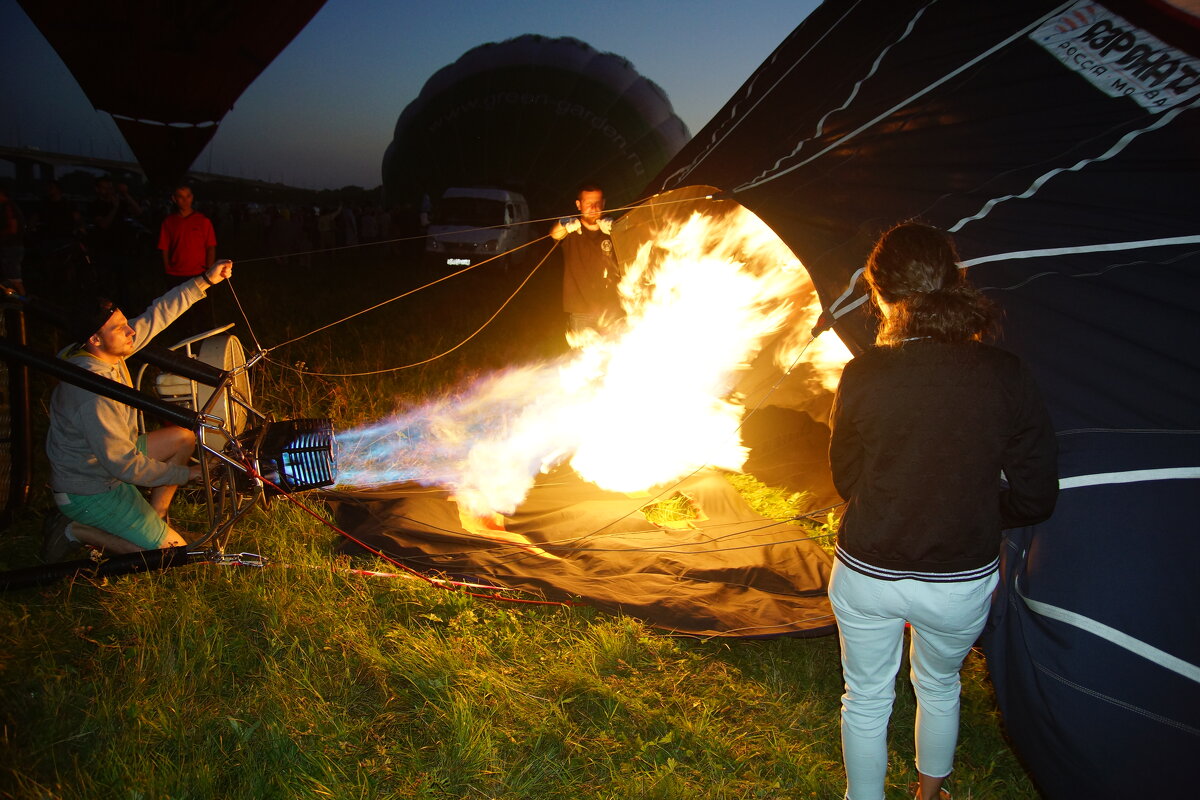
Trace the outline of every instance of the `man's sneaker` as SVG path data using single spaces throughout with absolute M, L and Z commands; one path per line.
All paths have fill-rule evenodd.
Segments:
M 70 552 L 80 546 L 78 542 L 71 541 L 66 535 L 66 530 L 71 520 L 60 512 L 56 511 L 46 518 L 43 528 L 43 539 L 40 556 L 44 563 L 63 561 Z

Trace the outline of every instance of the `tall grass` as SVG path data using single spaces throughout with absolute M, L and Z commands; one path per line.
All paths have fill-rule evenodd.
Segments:
M 267 554 L 267 568 L 210 564 L 98 581 L 79 579 L 0 596 L 0 796 L 19 798 L 787 798 L 840 798 L 843 787 L 838 728 L 841 683 L 836 637 L 747 641 L 681 639 L 656 632 L 635 620 L 576 606 L 536 606 L 482 601 L 405 577 L 365 577 L 350 566 L 393 570 L 387 563 L 353 563 L 333 553 L 335 534 L 293 506 L 277 500 L 240 523 L 225 549 Z M 258 398 L 281 416 L 331 415 L 341 427 L 386 414 L 468 376 L 530 354 L 544 358 L 560 346 L 554 293 L 543 286 L 469 346 L 427 367 L 365 378 L 340 379 L 303 376 L 273 364 L 259 371 Z M 396 304 L 276 353 L 280 361 L 330 373 L 409 363 L 467 334 L 485 318 L 499 275 L 488 292 L 459 290 L 423 304 Z M 383 298 L 403 283 L 402 260 L 338 253 L 333 269 L 316 258 L 312 269 L 236 266 L 235 286 L 265 346 Z M 973 653 L 964 672 L 964 703 L 958 765 L 949 785 L 957 798 L 1029 798 L 1036 794 L 1004 741 L 982 659 Z M 41 514 L 50 508 L 45 489 L 37 487 L 30 507 L 0 540 L 0 568 L 35 564 Z M 911 779 L 913 699 L 902 687 L 894 717 L 889 797 L 900 797 Z M 802 511 L 803 500 L 742 477 L 737 485 L 763 513 L 784 517 Z M 172 514 L 198 521 L 203 513 L 185 492 Z

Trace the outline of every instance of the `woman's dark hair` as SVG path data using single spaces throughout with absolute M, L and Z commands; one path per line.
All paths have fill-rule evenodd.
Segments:
M 977 340 L 996 332 L 997 320 L 993 303 L 967 282 L 951 237 L 938 229 L 918 223 L 904 222 L 881 235 L 867 260 L 865 275 L 875 297 L 889 305 L 889 312 L 884 318 L 877 336 L 877 345 L 896 345 L 909 338 L 922 337 L 951 342 Z

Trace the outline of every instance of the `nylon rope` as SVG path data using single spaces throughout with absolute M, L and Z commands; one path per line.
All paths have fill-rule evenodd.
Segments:
M 490 262 L 521 249 L 545 240 L 549 235 L 531 241 L 510 250 L 441 277 L 421 286 L 409 290 L 398 295 L 360 310 L 301 335 L 290 339 L 266 349 L 264 353 L 268 353 L 306 338 L 389 304 L 471 271 Z
M 829 36 L 833 34 L 837 28 L 857 7 L 862 0 L 855 0 L 854 5 L 846 9 L 840 18 L 823 33 L 813 45 L 744 111 L 740 110 L 740 101 L 729 110 L 729 119 L 725 123 L 728 127 L 714 133 L 711 140 L 690 164 L 681 168 L 664 180 L 664 185 L 670 182 L 680 183 L 710 156 L 714 150 L 746 119 L 750 112 L 767 99 L 791 72 L 797 68 L 811 52 Z M 782 43 L 779 49 L 783 49 Z M 755 80 L 753 75 L 751 81 Z
M 237 308 L 240 313 L 253 342 L 256 352 L 263 352 L 263 349 L 255 333 L 238 295 L 234 288 L 232 281 L 232 276 L 225 281 L 235 302 Z
M 504 308 L 513 300 L 547 259 L 558 245 L 557 241 L 523 280 L 517 288 L 482 326 L 465 339 L 443 353 L 413 364 L 379 370 L 355 373 L 321 373 L 302 370 L 269 357 L 265 354 L 350 320 L 395 301 L 416 293 L 436 284 L 470 271 L 495 259 L 545 240 L 550 235 L 546 235 L 471 266 L 354 313 L 260 352 L 265 360 L 296 373 L 324 377 L 356 377 L 387 373 L 422 365 L 443 357 L 463 346 L 490 325 Z M 766 401 L 796 366 L 816 336 L 810 338 L 800 350 L 789 366 L 766 392 L 754 408 L 746 414 L 739 425 L 738 431 Z M 404 569 L 408 568 L 359 541 L 309 510 L 281 489 L 275 487 L 283 495 L 320 521 L 357 544 Z M 614 212 L 639 208 L 646 208 L 695 202 L 696 198 L 647 202 L 652 196 L 646 200 L 609 210 Z M 674 490 L 689 478 L 697 474 L 708 465 L 702 465 L 665 488 L 643 505 L 648 505 Z M 573 540 L 579 542 L 600 534 L 607 529 L 640 510 L 640 508 L 626 513 L 598 529 Z M 394 242 L 428 238 L 427 236 L 412 237 L 307 252 L 313 253 L 372 246 Z M 792 521 L 809 518 L 817 514 L 827 512 L 842 505 L 837 505 L 788 518 L 782 521 Z M 240 263 L 251 263 L 277 257 L 271 256 L 244 260 Z M 521 224 L 545 223 L 560 217 L 529 221 Z M 501 225 L 475 229 L 482 230 L 506 226 Z M 249 327 L 249 321 L 243 310 L 243 315 Z M 705 199 L 713 199 L 714 195 L 708 195 Z M 821 537 L 803 537 L 809 540 Z M 257 476 L 265 482 L 270 483 L 267 479 Z M 517 548 L 521 545 L 510 545 Z M 241 311 L 240 300 L 238 306 Z
M 304 370 L 263 355 L 266 360 L 281 367 L 295 372 L 299 374 L 321 377 L 361 377 L 389 373 L 424 365 L 444 357 L 464 346 L 490 325 L 521 291 L 524 287 L 545 262 L 557 247 L 558 242 L 555 243 L 509 296 L 482 325 L 464 339 L 443 352 L 420 361 L 400 366 L 368 371 L 349 373 L 333 373 Z M 320 329 L 314 333 L 339 323 L 332 323 Z M 485 261 L 473 266 L 480 266 L 488 262 Z M 372 308 L 376 308 L 387 303 L 382 303 Z M 496 258 L 504 254 L 499 254 Z
M 242 464 L 248 475 L 275 489 L 282 496 L 306 514 L 345 538 L 385 561 L 419 578 L 434 587 L 451 590 L 453 582 L 439 582 L 404 564 L 398 560 L 367 544 L 312 510 L 293 495 L 260 474 L 248 463 Z M 537 600 L 490 595 L 468 591 L 461 594 L 481 599 L 498 600 L 522 604 L 560 606 L 564 607 L 578 605 L 569 601 Z
M 268 353 L 360 316 L 378 308 L 422 291 L 442 282 L 458 276 L 497 259 L 550 238 L 547 234 L 485 260 L 373 305 L 308 332 L 265 349 L 261 347 L 250 325 L 248 317 L 242 307 L 239 298 L 234 293 L 234 298 L 259 351 L 264 357 Z M 426 234 L 419 236 L 403 237 L 374 242 L 305 251 L 299 251 L 247 259 L 240 259 L 237 263 L 244 264 L 262 262 L 282 257 L 287 258 L 365 248 L 389 244 L 427 239 L 436 234 Z M 606 210 L 609 214 L 641 208 L 650 208 L 694 202 L 696 198 L 689 198 L 652 202 L 653 194 L 628 205 Z M 373 373 L 363 373 L 327 374 L 331 377 L 351 377 L 359 375 L 377 374 L 407 368 L 415 364 L 380 371 Z M 473 232 L 515 227 L 512 223 L 466 229 L 460 232 Z M 558 221 L 562 217 L 553 217 L 524 221 L 519 225 L 532 225 Z M 324 373 L 309 373 L 291 368 L 295 371 L 324 377 Z M 539 267 L 553 251 L 553 247 L 539 263 Z M 494 315 L 484 326 L 494 320 Z M 510 297 L 506 304 L 514 298 Z M 709 194 L 708 199 L 714 197 Z

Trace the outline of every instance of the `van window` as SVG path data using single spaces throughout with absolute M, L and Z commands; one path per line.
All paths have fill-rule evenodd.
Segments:
M 442 198 L 434 216 L 434 223 L 444 225 L 460 225 L 474 227 L 484 227 L 505 224 L 505 206 L 501 201 L 470 197 Z

